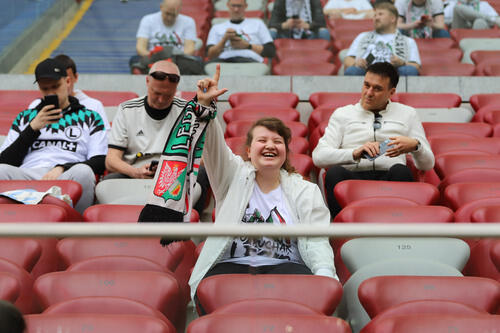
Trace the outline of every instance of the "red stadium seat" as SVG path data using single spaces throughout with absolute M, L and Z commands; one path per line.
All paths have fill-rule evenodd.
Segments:
M 85 222 L 94 223 L 94 222 L 101 223 L 105 222 L 114 223 L 122 223 L 126 222 L 131 223 L 137 223 L 139 215 L 144 207 L 143 205 L 109 204 L 96 204 L 86 209 L 83 214 L 83 218 Z M 199 222 L 199 215 L 197 211 L 192 209 L 191 222 Z
M 324 131 L 328 124 L 330 118 L 333 113 L 336 109 L 325 105 L 326 106 L 321 106 L 317 108 L 312 111 L 308 121 L 308 129 L 309 133 L 313 133 L 314 130 L 318 129 L 322 132 L 321 135 L 323 135 Z
M 50 204 L 28 205 L 16 203 L 7 204 L 0 201 L 0 222 L 6 223 L 11 222 L 65 222 L 67 216 L 65 210 L 59 206 Z
M 285 275 L 263 274 L 259 275 L 243 274 L 224 274 L 211 276 L 206 278 L 201 281 L 197 289 L 197 296 L 200 303 L 206 313 L 211 313 L 217 309 L 232 302 L 251 299 L 273 298 L 276 299 L 296 302 L 310 307 L 316 311 L 327 315 L 331 315 L 340 301 L 342 294 L 342 288 L 340 284 L 337 280 L 328 277 L 309 275 Z
M 151 260 L 142 257 L 130 256 L 116 255 L 114 256 L 102 256 L 89 258 L 75 263 L 68 267 L 65 271 L 153 271 L 167 273 L 171 273 L 167 268 Z
M 0 258 L 9 260 L 17 264 L 30 273 L 33 268 L 39 259 L 41 255 L 42 251 L 42 247 L 39 241 L 35 239 L 21 238 L 0 238 Z M 2 208 L 2 214 L 3 212 L 3 206 Z
M 379 321 L 367 325 L 361 331 L 361 333 L 410 333 L 433 332 L 494 332 L 500 325 L 500 316 L 486 315 L 443 314 L 420 314 L 416 315 L 411 315 L 391 316 Z
M 246 137 L 242 136 L 237 137 L 231 137 L 225 139 L 226 143 L 233 152 L 234 153 L 241 156 L 246 156 L 246 149 L 245 147 Z M 289 146 L 290 153 L 306 154 L 309 148 L 309 144 L 306 138 L 302 137 L 292 137 Z
M 333 109 L 343 106 L 356 103 L 360 100 L 361 94 L 359 93 L 330 92 L 317 92 L 311 94 L 309 98 L 309 102 L 313 107 L 315 109 L 321 106 L 325 106 L 330 107 Z
M 461 98 L 459 95 L 451 93 L 395 93 L 391 98 L 392 101 L 397 102 L 417 108 L 448 108 L 459 107 L 461 103 Z
M 445 153 L 455 152 L 460 153 L 466 151 L 476 151 L 485 153 L 490 154 L 500 154 L 500 138 L 462 138 L 464 139 L 456 138 L 436 138 L 429 140 L 433 152 L 435 156 Z
M 491 60 L 498 60 L 500 57 L 500 50 L 476 50 L 470 53 L 470 57 L 475 64 L 477 65 L 483 62 Z
M 471 245 L 471 251 L 469 259 L 463 271 L 464 275 L 478 277 L 482 277 L 497 281 L 498 282 L 500 278 L 500 272 L 490 256 L 491 248 L 498 242 L 494 239 L 481 239 Z M 498 306 L 498 299 L 497 301 L 497 308 Z M 498 308 L 497 311 L 498 314 Z
M 462 303 L 483 311 L 491 313 L 495 313 L 500 302 L 500 284 L 489 279 L 477 277 L 435 276 L 379 276 L 368 278 L 361 283 L 358 290 L 358 296 L 361 303 L 368 314 L 372 318 L 395 305 L 410 301 L 421 300 L 441 300 L 452 301 Z
M 243 300 L 230 303 L 215 310 L 212 314 L 258 314 L 256 315 L 265 314 L 286 314 L 309 315 L 321 315 L 321 313 L 310 307 L 296 302 L 285 300 L 266 298 L 256 299 Z
M 183 248 L 181 242 L 176 242 L 169 245 L 168 249 L 161 246 L 158 238 L 64 238 L 57 245 L 57 250 L 62 260 L 66 267 L 83 260 L 95 257 L 115 255 L 142 257 L 153 261 L 173 272 L 177 267 L 182 259 L 183 255 Z
M 13 120 L 21 111 L 26 110 L 30 102 L 42 96 L 39 90 L 0 90 L 0 109 L 3 115 L 11 115 Z
M 334 29 L 341 28 L 339 29 L 344 29 L 362 27 L 363 31 L 368 31 L 373 30 L 373 20 L 371 19 L 361 19 L 357 20 L 345 19 L 329 19 L 327 22 L 330 27 Z
M 182 315 L 183 309 L 179 286 L 175 278 L 165 273 L 148 271 L 100 271 L 86 272 L 80 271 L 78 272 L 56 272 L 45 274 L 37 279 L 33 288 L 43 309 L 60 302 L 84 296 L 104 296 L 123 297 L 141 302 L 161 312 L 177 327 L 181 324 L 179 321 Z
M 333 222 L 356 222 L 369 223 L 373 222 L 378 223 L 399 223 L 403 222 L 407 223 L 444 222 L 453 222 L 454 216 L 452 210 L 446 207 L 440 206 L 426 206 L 422 205 L 414 206 L 394 206 L 388 205 L 366 206 L 354 206 L 348 205 L 340 211 L 335 218 Z
M 469 102 L 476 112 L 481 108 L 487 106 L 498 106 L 500 109 L 500 93 L 493 93 L 491 94 L 477 94 L 473 95 L 469 98 Z
M 309 137 L 309 150 L 312 154 L 313 149 L 314 150 L 322 136 L 324 135 L 325 131 L 326 128 L 328 124 L 328 120 L 322 121 L 319 125 L 314 127 L 314 129 L 310 132 Z M 310 120 L 309 124 L 313 123 Z
M 276 54 L 277 62 L 281 63 L 296 62 L 302 63 L 308 60 L 311 62 L 317 62 L 322 63 L 331 62 L 334 60 L 334 56 L 332 52 L 328 50 L 313 50 L 305 51 L 307 50 L 283 49 L 277 49 Z
M 270 117 L 270 116 L 278 118 L 284 121 L 300 121 L 300 116 L 299 112 L 295 109 L 286 107 L 276 107 L 272 106 L 268 107 L 256 106 L 251 106 L 247 107 L 242 107 L 230 109 L 224 112 L 223 118 L 226 124 L 237 120 L 257 120 L 264 117 Z
M 464 204 L 457 209 L 455 213 L 455 222 L 472 222 L 472 216 L 474 212 L 478 209 L 482 207 L 491 206 L 496 206 L 500 205 L 500 197 L 495 197 L 491 198 L 486 198 L 474 200 Z M 494 221 L 494 223 L 498 221 Z
M 330 317 L 319 315 L 274 314 L 234 314 L 230 315 L 224 314 L 213 314 L 198 318 L 188 325 L 187 333 L 212 333 L 210 332 L 225 333 L 235 332 L 244 333 L 251 333 L 264 331 L 281 332 L 320 332 L 343 333 L 350 333 L 351 331 L 348 324 L 340 318 Z
M 463 54 L 462 50 L 458 48 L 446 48 L 442 49 L 429 49 L 425 51 L 419 50 L 421 62 L 422 66 L 433 65 L 431 64 L 442 62 L 445 58 L 447 63 L 459 63 L 462 58 Z
M 472 212 L 471 217 L 471 221 L 473 222 L 486 223 L 495 222 L 493 223 L 500 222 L 500 205 L 493 205 L 491 206 L 483 206 L 476 209 Z
M 37 206 L 38 207 L 41 205 L 47 205 L 58 206 L 64 210 L 64 215 L 61 221 L 70 222 L 79 222 L 83 221 L 83 218 L 79 212 L 78 212 L 66 202 L 52 196 L 46 195 L 40 202 Z M 18 202 L 6 197 L 0 197 L 0 204 L 5 205 L 18 205 Z M 51 209 L 51 215 L 53 219 L 58 219 L 59 213 L 55 213 L 55 209 Z M 39 217 L 32 216 L 29 218 L 34 220 L 39 219 Z M 51 222 L 46 219 L 40 222 Z M 20 220 L 16 222 L 21 222 Z M 41 209 L 48 210 L 43 208 Z
M 348 207 L 367 206 L 388 206 L 397 207 L 404 206 L 402 207 L 408 206 L 412 207 L 415 206 L 419 206 L 420 204 L 414 200 L 400 197 L 388 196 L 372 196 L 374 197 L 369 197 L 353 201 L 348 204 Z
M 433 51 L 439 53 L 445 50 L 455 48 L 455 44 L 453 40 L 449 38 L 415 38 L 419 51 L 422 55 L 422 52 Z
M 490 249 L 490 256 L 492 261 L 495 265 L 498 271 L 500 271 L 500 241 L 496 240 Z
M 495 125 L 499 123 L 500 123 L 500 109 L 496 111 L 493 110 L 488 112 L 485 112 L 483 116 L 483 121 L 490 124 Z M 494 131 L 493 136 L 498 133 L 499 132 L 496 133 Z M 498 137 L 498 135 L 495 136 Z
M 351 202 L 365 198 L 383 196 L 394 196 L 412 200 L 417 202 L 422 205 L 429 205 L 437 203 L 439 197 L 439 193 L 436 187 L 427 183 L 411 182 L 382 181 L 362 180 L 345 180 L 337 184 L 334 189 L 335 196 L 341 207 L 345 207 Z
M 477 122 L 473 123 L 460 123 L 438 122 L 422 122 L 425 132 L 427 138 L 440 137 L 444 138 L 452 136 L 481 137 L 487 137 L 492 136 L 493 130 L 491 125 Z
M 311 76 L 309 75 L 322 76 L 334 75 L 337 73 L 338 69 L 334 64 L 327 62 L 322 63 L 318 62 L 312 63 L 306 60 L 303 62 L 286 62 L 275 64 L 272 68 L 272 75 L 297 76 Z
M 252 106 L 261 106 L 283 108 L 295 108 L 299 102 L 299 98 L 296 94 L 289 92 L 243 92 L 241 93 L 234 93 L 230 95 L 228 100 L 232 108 Z
M 161 320 L 170 328 L 172 332 L 175 332 L 175 328 L 169 320 L 159 311 L 141 302 L 122 297 L 104 296 L 89 296 L 85 297 L 80 297 L 60 302 L 48 307 L 42 314 L 77 314 L 75 313 L 87 314 L 91 313 L 96 314 L 110 314 L 133 315 L 138 315 L 151 316 Z
M 312 159 L 309 155 L 293 153 L 289 155 L 289 160 L 291 165 L 295 168 L 296 172 L 303 176 L 306 179 L 310 179 L 310 174 L 314 166 Z
M 452 62 L 448 63 L 428 63 L 423 66 L 420 71 L 420 76 L 473 76 L 475 73 L 475 66 L 472 64 L 456 62 Z
M 438 187 L 441 191 L 451 184 L 460 183 L 481 182 L 483 183 L 500 182 L 500 169 L 484 168 L 470 168 L 468 169 L 463 169 L 447 175 L 446 176 L 439 185 Z
M 14 117 L 11 118 L 10 116 L 4 116 L 7 118 L 0 118 L 0 135 L 7 136 L 13 122 Z
M 489 169 L 496 169 L 500 168 L 500 155 L 471 155 L 453 154 L 448 155 L 437 156 L 435 162 L 435 170 L 437 175 L 442 179 L 459 171 L 466 169 L 474 168 Z
M 458 43 L 464 38 L 496 38 L 500 37 L 500 30 L 496 29 L 452 29 L 451 31 L 450 29 L 450 34 L 453 40 L 454 40 Z
M 20 288 L 20 283 L 15 276 L 7 272 L 0 272 L 0 300 L 4 300 L 14 304 L 19 296 L 21 287 Z
M 45 192 L 53 186 L 57 186 L 61 188 L 61 192 L 64 194 L 68 194 L 72 200 L 74 205 L 77 203 L 81 196 L 82 191 L 82 187 L 78 182 L 70 180 L 0 180 L 0 193 L 13 190 L 26 189 L 33 189 L 39 192 Z
M 225 137 L 229 137 L 246 136 L 248 131 L 254 123 L 254 120 L 238 120 L 236 121 L 232 121 L 226 125 Z M 290 128 L 292 137 L 307 137 L 307 126 L 301 122 L 295 121 L 288 121 L 284 122 L 286 126 Z
M 484 70 L 485 71 L 483 71 L 486 76 L 500 76 L 500 63 L 493 63 L 485 65 Z
M 0 272 L 8 273 L 12 276 L 16 278 L 19 283 L 20 290 L 19 291 L 19 295 L 14 305 L 24 314 L 35 313 L 39 313 L 39 307 L 37 306 L 35 298 L 33 294 L 33 284 L 34 280 L 33 276 L 21 267 L 15 263 L 5 259 L 0 259 Z
M 105 106 L 117 106 L 123 102 L 132 99 L 139 97 L 135 92 L 119 91 L 104 91 L 88 90 L 83 91 L 89 96 L 93 98 L 97 99 Z
M 319 50 L 324 49 L 328 49 L 330 45 L 330 42 L 322 39 L 301 40 L 289 39 L 278 39 L 274 41 L 276 49 L 301 49 L 310 50 L 315 49 Z
M 480 199 L 500 197 L 500 182 L 489 182 L 487 183 L 473 182 L 471 183 L 457 183 L 449 185 L 444 189 L 443 196 L 444 203 L 448 205 L 451 209 L 456 210 L 467 203 Z
M 56 332 L 85 332 L 89 331 L 93 333 L 108 333 L 112 332 L 129 333 L 145 332 L 152 333 L 176 333 L 175 329 L 170 328 L 161 320 L 151 316 L 137 315 L 96 314 L 73 314 L 46 314 L 30 315 L 25 317 L 27 327 L 25 333 Z
M 252 18 L 259 18 L 264 19 L 264 12 L 260 10 L 247 10 L 249 11 L 245 11 L 245 17 Z M 229 18 L 229 11 L 215 11 L 214 16 L 214 17 Z

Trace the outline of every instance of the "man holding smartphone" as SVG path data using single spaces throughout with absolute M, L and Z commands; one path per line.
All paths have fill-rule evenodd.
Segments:
M 444 14 L 443 0 L 396 0 L 395 5 L 398 10 L 399 15 L 398 22 L 398 28 L 402 30 L 407 35 L 413 38 L 450 38 L 450 35 L 446 29 Z
M 82 195 L 75 207 L 79 212 L 83 212 L 94 201 L 95 173 L 99 174 L 104 171 L 104 162 L 107 149 L 107 139 L 105 125 L 102 118 L 97 112 L 89 110 L 82 106 L 77 99 L 69 95 L 68 85 L 69 81 L 66 70 L 60 62 L 52 58 L 48 58 L 39 63 L 35 70 L 35 75 L 43 100 L 35 108 L 24 110 L 16 117 L 0 150 L 0 179 L 12 180 L 17 179 L 29 180 L 43 179 L 47 180 L 66 179 L 77 181 L 82 185 Z

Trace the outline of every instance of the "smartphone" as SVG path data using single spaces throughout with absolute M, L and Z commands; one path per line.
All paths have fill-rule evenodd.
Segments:
M 379 144 L 379 154 L 376 155 L 372 157 L 367 152 L 363 152 L 362 157 L 363 158 L 365 158 L 371 161 L 372 161 L 378 157 L 385 154 L 388 148 L 389 148 L 388 145 L 390 142 L 391 141 L 387 139 Z
M 299 19 L 299 15 L 292 15 L 292 19 Z
M 422 22 L 425 22 L 429 20 L 429 16 L 427 15 L 422 15 L 420 19 Z
M 44 105 L 54 105 L 54 109 L 58 109 L 59 108 L 59 104 L 58 97 L 57 95 L 48 95 L 44 97 L 42 101 L 43 101 Z
M 366 58 L 367 65 L 370 65 L 375 59 L 375 58 L 371 52 Z
M 156 167 L 158 167 L 156 166 L 160 163 L 159 162 L 158 160 L 152 160 L 149 167 L 149 171 L 153 171 L 153 168 Z

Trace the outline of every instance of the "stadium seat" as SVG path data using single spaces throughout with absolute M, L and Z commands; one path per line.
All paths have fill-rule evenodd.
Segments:
M 226 143 L 233 152 L 234 153 L 241 156 L 246 156 L 246 146 L 245 148 L 246 136 L 239 136 L 235 137 L 226 138 L 225 141 Z M 289 149 L 291 153 L 303 154 L 307 154 L 309 148 L 309 144 L 307 139 L 303 137 L 292 137 L 289 145 Z
M 39 192 L 45 192 L 53 186 L 57 186 L 61 188 L 62 194 L 68 194 L 73 202 L 73 205 L 75 205 L 81 197 L 82 189 L 81 185 L 78 182 L 70 180 L 0 180 L 0 193 L 8 191 L 23 189 L 33 189 Z
M 87 296 L 85 297 L 80 297 L 60 302 L 50 306 L 42 312 L 45 314 L 69 314 L 84 313 L 103 314 L 139 315 L 151 316 L 161 320 L 175 333 L 175 328 L 169 320 L 159 311 L 141 302 L 122 297 L 104 296 Z
M 420 71 L 420 76 L 473 76 L 475 73 L 475 67 L 473 64 L 454 62 L 448 63 L 428 63 L 423 66 Z
M 391 207 L 410 206 L 408 207 L 420 206 L 421 204 L 414 200 L 400 197 L 392 196 L 372 196 L 374 197 L 369 197 L 353 201 L 349 203 L 347 207 L 371 206 L 393 206 Z
M 395 93 L 391 98 L 392 101 L 397 102 L 417 108 L 451 108 L 460 106 L 461 102 L 461 98 L 459 95 L 451 93 L 405 93 Z
M 491 206 L 500 206 L 500 197 L 491 197 L 487 198 L 479 199 L 472 201 L 468 202 L 462 205 L 456 210 L 455 215 L 455 222 L 472 222 L 472 216 L 474 212 L 478 209 L 482 207 Z M 494 224 L 499 221 L 493 221 Z
M 476 122 L 472 123 L 460 123 L 438 122 L 423 122 L 422 124 L 424 128 L 426 136 L 428 139 L 436 137 L 440 137 L 444 138 L 452 136 L 482 137 L 488 137 L 492 136 L 493 130 L 491 125 L 483 123 Z
M 106 91 L 88 90 L 83 91 L 89 96 L 98 100 L 105 106 L 117 106 L 123 102 L 132 99 L 139 97 L 135 92 L 119 91 Z
M 448 38 L 415 38 L 419 51 L 422 52 L 432 51 L 438 53 L 440 53 L 445 50 L 450 49 L 456 48 L 455 43 L 452 39 Z
M 31 271 L 41 256 L 42 251 L 42 247 L 40 243 L 37 239 L 21 238 L 0 238 L 0 258 L 8 260 L 17 264 L 30 273 Z M 0 206 L 2 211 L 3 214 L 3 207 Z
M 347 206 L 350 202 L 365 198 L 377 196 L 395 196 L 413 200 L 423 205 L 429 205 L 437 203 L 439 198 L 439 193 L 436 187 L 427 183 L 409 182 L 383 181 L 359 180 L 345 180 L 337 184 L 334 189 L 335 196 L 341 207 Z
M 328 50 L 313 50 L 305 51 L 307 50 L 283 49 L 278 49 L 276 52 L 276 63 L 286 63 L 295 62 L 304 63 L 305 61 L 309 61 L 312 63 L 330 63 L 334 60 L 334 56 L 332 52 Z
M 103 256 L 135 256 L 144 258 L 150 260 L 171 271 L 175 271 L 183 257 L 183 247 L 180 241 L 171 244 L 166 248 L 162 247 L 158 238 L 64 238 L 57 243 L 57 250 L 63 263 L 66 267 L 86 259 Z
M 257 120 L 261 118 L 266 117 L 272 116 L 280 119 L 283 121 L 300 121 L 300 116 L 299 112 L 295 109 L 286 107 L 276 107 L 272 106 L 268 107 L 257 106 L 255 107 L 243 107 L 226 110 L 223 115 L 223 118 L 226 124 L 237 120 Z
M 477 65 L 483 62 L 491 60 L 498 60 L 500 57 L 500 50 L 478 50 L 471 52 L 470 57 L 475 64 Z
M 308 130 L 310 134 L 314 132 L 314 130 L 318 130 L 322 131 L 321 135 L 324 134 L 324 131 L 328 124 L 328 122 L 331 116 L 336 109 L 329 106 L 324 105 L 312 110 L 311 114 L 308 121 Z
M 500 107 L 499 110 L 494 110 L 487 112 L 484 113 L 483 117 L 483 121 L 490 124 L 495 125 L 499 123 L 500 123 Z M 498 137 L 498 130 L 496 133 L 494 130 L 493 135 L 494 136 Z M 495 131 L 495 126 L 494 129 Z
M 296 302 L 310 307 L 316 311 L 328 315 L 332 314 L 341 298 L 342 294 L 342 288 L 340 284 L 337 280 L 328 277 L 309 275 L 286 275 L 263 274 L 259 275 L 245 274 L 224 274 L 207 277 L 201 281 L 196 291 L 198 300 L 206 313 L 211 313 L 217 309 L 230 303 L 237 301 L 252 299 L 272 298 L 276 299 Z
M 487 315 L 483 314 L 470 315 L 460 314 L 425 314 L 411 315 L 391 316 L 368 325 L 360 333 L 400 333 L 441 332 L 493 332 L 500 327 L 500 316 Z
M 484 74 L 487 76 L 500 76 L 500 63 L 496 63 L 494 64 L 487 64 L 484 69 Z
M 248 131 L 254 123 L 254 120 L 238 120 L 229 122 L 226 126 L 225 137 L 229 137 L 246 136 Z M 295 121 L 288 121 L 284 122 L 286 126 L 290 128 L 292 137 L 300 136 L 298 137 L 307 137 L 307 126 L 301 122 Z
M 127 333 L 147 332 L 150 333 L 176 333 L 175 329 L 170 328 L 161 320 L 151 316 L 139 315 L 96 314 L 64 313 L 66 314 L 45 314 L 29 315 L 25 317 L 27 327 L 25 333 L 55 332 L 79 332 L 106 333 L 114 332 Z
M 97 203 L 104 204 L 116 204 L 139 205 L 145 205 L 149 197 L 152 193 L 154 184 L 153 179 L 108 179 L 98 182 L 95 189 Z
M 114 222 L 118 223 L 129 222 L 137 223 L 139 215 L 144 206 L 142 205 L 124 205 L 102 204 L 96 204 L 86 209 L 83 214 L 84 222 L 88 222 L 90 223 L 95 222 L 99 223 L 106 222 Z
M 229 303 L 216 309 L 216 310 L 211 313 L 215 314 L 286 314 L 309 315 L 321 315 L 321 313 L 314 309 L 303 304 L 291 301 L 269 298 L 263 298 L 261 299 L 255 299 L 243 300 Z
M 459 183 L 478 182 L 486 183 L 495 182 L 500 182 L 500 169 L 484 168 L 469 168 L 467 169 L 463 169 L 447 175 L 441 182 L 438 187 L 441 191 L 451 184 Z
M 437 156 L 444 153 L 457 152 L 459 153 L 467 151 L 476 151 L 483 152 L 489 154 L 500 154 L 500 138 L 462 138 L 464 139 L 456 138 L 436 138 L 430 140 L 430 144 L 433 152 L 435 156 Z
M 264 19 L 264 12 L 261 10 L 246 10 L 245 13 L 245 17 L 252 18 L 257 18 Z M 225 18 L 229 19 L 229 12 L 227 11 L 221 11 L 219 10 L 214 12 L 214 17 L 219 18 Z M 184 3 L 183 6 L 184 8 Z
M 481 108 L 485 106 L 496 106 L 500 107 L 500 93 L 492 93 L 490 94 L 475 94 L 471 96 L 470 95 L 469 101 L 471 105 L 474 109 L 476 112 Z
M 471 220 L 472 222 L 483 223 L 495 223 L 500 222 L 500 204 L 497 205 L 485 206 L 484 206 L 477 208 L 472 212 L 471 216 Z
M 458 48 L 444 48 L 442 49 L 429 49 L 425 51 L 419 49 L 421 63 L 424 67 L 429 64 L 437 63 L 442 62 L 445 58 L 447 63 L 459 63 L 463 55 L 463 51 Z
M 94 257 L 79 261 L 69 266 L 65 271 L 153 271 L 167 273 L 172 273 L 165 267 L 154 261 L 142 257 L 119 255 L 114 255 L 112 256 L 102 256 Z
M 437 222 L 453 222 L 454 216 L 452 210 L 446 207 L 440 206 L 426 206 L 422 205 L 414 206 L 394 206 L 390 205 L 354 206 L 348 205 L 340 211 L 335 218 L 333 222 L 346 222 L 350 223 L 354 222 L 369 223 L 373 222 L 380 223 L 414 223 Z
M 496 29 L 452 29 L 451 31 L 450 29 L 450 34 L 453 40 L 455 40 L 458 44 L 462 39 L 467 38 L 496 38 L 500 37 L 500 30 Z
M 250 107 L 261 106 L 283 108 L 295 108 L 299 102 L 299 98 L 296 94 L 289 92 L 243 92 L 239 93 L 234 93 L 230 95 L 228 101 L 232 108 L 243 107 Z
M 0 135 L 7 136 L 8 133 L 10 129 L 14 119 L 14 117 L 11 117 L 9 116 L 5 118 L 0 118 Z
M 11 222 L 62 222 L 66 221 L 67 216 L 65 210 L 59 206 L 51 204 L 28 205 L 16 203 L 9 204 L 2 202 L 5 200 L 0 200 L 0 222 L 6 223 Z
M 161 312 L 177 327 L 182 324 L 178 321 L 182 316 L 183 309 L 179 286 L 175 278 L 166 273 L 147 271 L 76 271 L 71 272 L 55 272 L 46 274 L 40 277 L 35 281 L 33 289 L 43 309 L 60 302 L 84 296 L 106 296 L 123 297 L 144 303 Z
M 7 272 L 0 272 L 0 300 L 4 300 L 11 303 L 15 303 L 19 296 L 21 288 L 20 283 L 15 276 Z
M 272 75 L 297 76 L 308 76 L 312 75 L 317 76 L 322 76 L 335 75 L 339 69 L 335 65 L 329 62 L 318 62 L 312 63 L 305 58 L 304 61 L 300 63 L 296 61 L 292 62 L 283 62 L 276 64 L 272 66 Z
M 39 90 L 0 90 L 0 107 L 3 115 L 12 115 L 11 123 L 14 118 L 22 111 L 27 109 L 29 102 L 41 97 L 41 94 Z
M 477 50 L 500 50 L 500 32 L 498 29 L 489 29 L 494 31 L 496 30 L 497 36 L 492 38 L 491 36 L 466 38 L 462 38 L 459 43 L 459 47 L 464 51 L 464 56 L 463 54 L 462 62 L 472 64 L 473 62 L 470 57 L 470 53 Z M 478 30 L 470 29 L 473 31 L 477 31 Z
M 215 62 L 210 62 L 205 65 L 204 69 L 208 76 L 212 77 L 215 73 L 217 65 L 220 65 L 221 71 L 223 73 L 227 76 L 238 75 L 259 77 L 269 74 L 269 67 L 266 63 L 252 62 L 243 63 Z
M 492 261 L 495 265 L 498 271 L 500 272 L 500 243 L 497 239 L 492 245 L 490 249 L 490 257 Z
M 213 332 L 222 333 L 230 333 L 234 332 L 245 333 L 263 332 L 267 331 L 274 332 L 320 332 L 343 333 L 350 333 L 351 331 L 347 323 L 340 318 L 330 317 L 319 315 L 276 314 L 275 314 L 211 314 L 199 318 L 191 322 L 187 329 L 187 333 L 209 333 Z
M 443 200 L 445 204 L 453 210 L 456 210 L 467 203 L 480 199 L 491 198 L 496 198 L 500 197 L 500 182 L 492 182 L 494 181 L 486 183 L 477 182 L 459 183 L 451 184 L 444 189 L 443 194 Z
M 0 272 L 7 273 L 16 278 L 19 284 L 20 289 L 18 298 L 14 304 L 23 314 L 35 313 L 39 313 L 39 308 L 37 305 L 36 300 L 33 294 L 33 284 L 34 280 L 33 276 L 17 264 L 11 261 L 4 259 L 0 259 Z
M 315 109 L 321 106 L 325 106 L 330 107 L 333 109 L 343 106 L 357 103 L 360 99 L 361 95 L 360 93 L 338 92 L 318 92 L 312 93 L 309 97 L 309 101 L 313 108 Z
M 359 300 L 370 317 L 373 318 L 384 311 L 394 306 L 404 302 L 421 300 L 450 301 L 461 303 L 486 312 L 495 313 L 500 302 L 500 283 L 487 278 L 473 277 L 422 276 L 379 276 L 367 279 L 360 284 L 358 291 Z
M 328 49 L 330 45 L 330 42 L 322 39 L 299 40 L 293 39 L 278 39 L 274 41 L 276 49 L 297 49 L 310 50 L 314 49 L 319 50 L 324 49 Z
M 295 171 L 301 175 L 306 179 L 310 179 L 310 174 L 314 166 L 312 159 L 309 155 L 303 154 L 291 153 L 289 156 L 289 160 L 291 165 L 295 168 Z
M 489 169 L 500 169 L 500 155 L 473 155 L 451 154 L 447 155 L 437 156 L 435 162 L 435 170 L 437 175 L 442 179 L 459 171 L 466 169 L 474 168 Z
M 309 135 L 309 150 L 312 154 L 313 149 L 314 150 L 322 136 L 323 136 L 326 128 L 328 124 L 328 120 L 326 120 L 321 123 L 312 130 Z M 310 125 L 311 123 L 311 117 L 309 123 Z
M 468 262 L 463 271 L 464 275 L 471 276 L 488 278 L 500 282 L 500 272 L 497 268 L 496 264 L 494 263 L 490 254 L 493 246 L 496 245 L 497 241 L 496 239 L 481 239 L 471 245 L 471 254 Z

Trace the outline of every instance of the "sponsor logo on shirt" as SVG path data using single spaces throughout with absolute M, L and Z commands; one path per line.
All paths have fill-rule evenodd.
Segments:
M 32 151 L 39 150 L 48 147 L 56 147 L 63 150 L 74 152 L 76 152 L 79 143 L 63 140 L 36 140 L 32 145 L 31 147 Z

